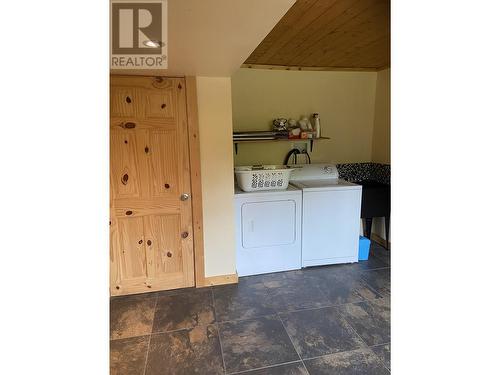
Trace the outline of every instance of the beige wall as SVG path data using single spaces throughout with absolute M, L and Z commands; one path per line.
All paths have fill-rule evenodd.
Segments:
M 372 161 L 382 163 L 386 163 L 390 164 L 390 68 L 377 73 L 377 79 L 375 105 L 375 109 L 373 133 L 372 156 Z M 384 239 L 385 239 L 385 222 L 383 218 L 374 218 L 373 223 L 372 231 Z M 389 234 L 389 241 L 390 239 L 390 232 Z
M 179 76 L 211 76 L 216 77 L 229 76 L 235 72 L 295 2 L 294 0 L 168 0 L 168 69 L 142 70 L 114 69 L 112 73 L 123 74 Z
M 390 164 L 390 69 L 379 72 L 334 72 L 261 70 L 241 69 L 232 76 L 233 120 L 235 130 L 267 130 L 271 128 L 272 119 L 277 117 L 294 118 L 316 112 L 320 113 L 322 128 L 322 135 L 331 137 L 331 140 L 316 142 L 311 157 L 313 162 L 362 162 L 371 161 Z M 281 164 L 286 154 L 292 147 L 292 143 L 278 143 L 244 144 L 239 146 L 238 155 L 234 155 L 235 165 L 264 164 Z M 375 218 L 373 224 L 373 232 L 385 239 L 384 219 Z
M 235 130 L 271 130 L 272 120 L 277 117 L 296 118 L 302 115 L 309 115 L 317 111 L 320 115 L 323 135 L 332 139 L 316 142 L 311 156 L 313 162 L 366 162 L 372 159 L 372 136 L 377 72 L 334 72 L 240 69 L 232 77 L 233 121 Z M 235 155 L 235 165 L 261 164 L 281 164 L 286 154 L 291 148 L 291 143 L 281 142 L 279 143 L 245 144 L 239 146 L 238 155 Z
M 204 236 L 205 266 L 205 273 L 207 277 L 219 275 L 234 274 L 236 269 L 235 262 L 234 220 L 233 203 L 234 190 L 233 177 L 232 141 L 231 79 L 227 77 L 196 77 L 198 100 L 202 188 Z
M 331 137 L 330 141 L 316 142 L 311 156 L 314 162 L 346 162 L 381 161 L 389 160 L 389 72 L 301 72 L 240 69 L 233 77 L 197 77 L 203 200 L 205 260 L 205 272 L 207 277 L 235 273 L 235 255 L 233 197 L 233 158 L 232 133 L 233 127 L 238 130 L 262 130 L 270 128 L 272 119 L 276 117 L 297 117 L 319 111 L 324 135 Z M 241 145 L 234 160 L 237 165 L 260 163 L 280 164 L 291 146 L 288 142 L 277 143 Z M 378 222 L 374 224 L 374 231 L 383 236 L 383 224 Z
M 372 161 L 382 163 L 390 163 L 390 68 L 377 73 L 376 95 L 375 106 L 375 111 L 373 131 L 372 156 Z

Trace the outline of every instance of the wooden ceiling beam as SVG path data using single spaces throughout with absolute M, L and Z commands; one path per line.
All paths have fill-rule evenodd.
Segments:
M 378 39 L 367 44 L 358 45 L 341 55 L 335 56 L 335 60 L 330 59 L 328 64 L 341 66 L 348 64 L 355 66 L 367 65 L 374 66 L 378 66 L 382 65 L 387 66 L 389 62 L 389 54 L 388 52 L 390 48 L 388 34 Z M 380 52 L 385 51 L 387 52 Z
M 344 67 L 340 66 L 336 67 L 311 67 L 289 66 L 272 65 L 250 64 L 243 64 L 240 68 L 251 69 L 279 70 L 298 71 L 368 71 L 372 72 L 382 70 L 378 67 Z
M 370 70 L 384 68 L 390 65 L 390 0 L 298 0 L 295 4 L 272 30 L 245 62 L 245 66 L 254 65 L 274 67 L 291 67 L 293 71 L 308 68 L 331 68 L 337 70 L 353 69 L 360 70 L 365 68 Z
M 302 31 L 304 24 L 308 24 L 310 21 L 311 13 L 318 12 L 320 7 L 318 3 L 326 2 L 331 5 L 332 0 L 305 0 L 298 3 L 289 10 L 283 18 L 271 31 L 267 36 L 250 56 L 247 60 L 252 61 L 267 60 L 289 40 Z
M 271 61 L 276 64 L 293 65 L 299 65 L 299 61 L 310 54 L 315 49 L 315 45 L 337 29 L 357 16 L 364 11 L 368 9 L 379 0 L 339 0 L 334 2 L 333 6 L 329 8 L 321 18 L 304 33 L 299 34 L 298 37 L 290 39 L 289 43 L 273 57 Z
M 297 61 L 291 60 L 292 64 L 306 65 L 312 61 L 319 65 L 327 63 L 328 59 L 342 51 L 349 50 L 352 46 L 365 41 L 370 42 L 377 39 L 382 35 L 386 35 L 388 31 L 386 26 L 376 20 L 380 14 L 386 13 L 387 8 L 382 5 L 385 1 L 380 1 L 377 5 L 365 10 L 337 28 L 308 49 L 301 60 Z
M 308 61 L 312 61 L 320 66 L 325 66 L 336 65 L 339 61 L 343 61 L 347 56 L 360 55 L 368 63 L 374 59 L 378 59 L 382 56 L 388 56 L 388 34 L 378 33 L 374 33 L 362 37 L 358 34 L 352 38 L 345 38 L 346 40 L 341 41 L 331 48 L 325 51 L 325 53 L 320 57 L 313 57 L 309 60 L 301 63 L 304 65 L 308 65 Z
M 337 0 L 319 0 L 311 7 L 303 10 L 298 21 L 294 23 L 290 30 L 287 34 L 283 34 L 279 36 L 277 41 L 273 46 L 266 54 L 262 56 L 262 60 L 264 61 L 273 59 L 274 56 L 279 55 L 281 50 L 293 51 L 294 46 L 289 43 L 294 40 L 300 40 L 301 35 L 306 35 L 319 24 L 323 23 L 324 14 L 330 10 L 337 2 Z

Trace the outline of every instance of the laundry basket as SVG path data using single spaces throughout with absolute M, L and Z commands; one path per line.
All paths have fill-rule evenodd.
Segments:
M 235 173 L 238 185 L 242 190 L 246 192 L 264 190 L 283 190 L 287 189 L 291 172 L 294 170 L 281 165 L 263 165 L 261 166 L 241 166 L 235 168 Z

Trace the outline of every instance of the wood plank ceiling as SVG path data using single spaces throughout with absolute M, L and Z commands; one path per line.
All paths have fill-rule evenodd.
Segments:
M 390 0 L 298 0 L 247 59 L 242 67 L 252 67 L 321 70 L 381 70 L 390 66 Z

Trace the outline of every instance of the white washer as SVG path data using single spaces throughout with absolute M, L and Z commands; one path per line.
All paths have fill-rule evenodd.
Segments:
M 334 164 L 308 164 L 299 166 L 292 173 L 290 183 L 302 190 L 302 267 L 332 264 L 358 262 L 360 213 L 362 186 L 339 179 L 337 168 Z
M 290 270 L 301 268 L 301 223 L 302 193 L 300 189 L 289 185 L 286 190 L 244 192 L 236 187 L 235 192 L 236 245 L 237 253 L 237 271 L 239 276 L 243 276 Z

